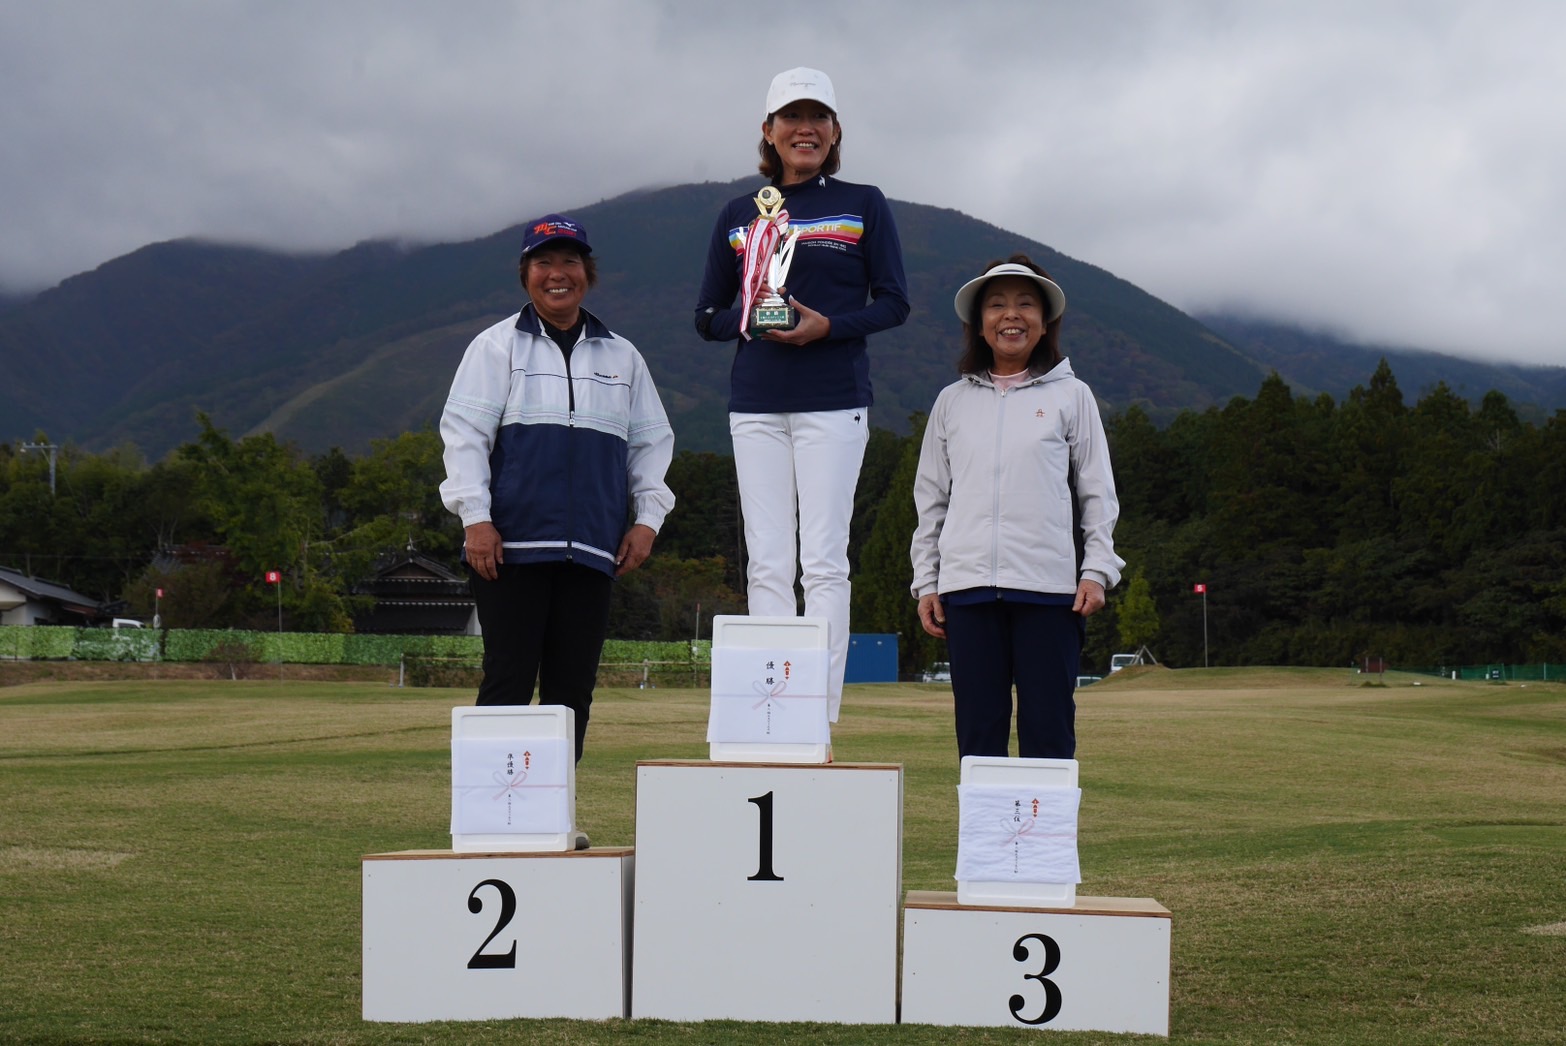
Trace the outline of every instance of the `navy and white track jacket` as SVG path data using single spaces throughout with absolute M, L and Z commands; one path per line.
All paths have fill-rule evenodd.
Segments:
M 491 520 L 502 538 L 505 564 L 571 561 L 614 575 L 616 552 L 627 528 L 628 503 L 636 522 L 657 531 L 676 500 L 664 479 L 673 455 L 673 433 L 646 364 L 632 343 L 610 331 L 598 318 L 583 310 L 587 323 L 568 360 L 545 332 L 531 304 L 483 332 L 469 345 L 458 368 L 440 423 L 447 477 L 440 487 L 443 503 L 467 525 Z

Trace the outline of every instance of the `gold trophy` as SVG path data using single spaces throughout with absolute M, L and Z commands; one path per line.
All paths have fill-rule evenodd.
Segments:
M 747 266 L 752 284 L 751 293 L 756 299 L 749 313 L 747 331 L 753 339 L 770 330 L 792 330 L 799 322 L 798 311 L 778 294 L 778 289 L 785 286 L 799 229 L 788 229 L 788 218 L 783 209 L 783 195 L 776 187 L 769 185 L 761 189 L 755 199 L 760 215 L 746 232 L 746 249 L 750 259 Z M 764 296 L 758 296 L 762 277 L 770 291 Z

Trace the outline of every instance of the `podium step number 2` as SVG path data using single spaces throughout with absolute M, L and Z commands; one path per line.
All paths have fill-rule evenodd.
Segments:
M 519 1017 L 601 1019 L 628 1015 L 633 857 L 630 848 L 599 848 L 585 851 L 473 855 L 446 851 L 409 851 L 365 856 L 362 863 L 363 915 L 363 1017 L 372 1021 L 487 1020 Z

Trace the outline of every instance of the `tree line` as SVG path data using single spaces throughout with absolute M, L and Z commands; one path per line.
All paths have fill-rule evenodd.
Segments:
M 1112 652 L 1146 646 L 1165 664 L 1347 665 L 1372 656 L 1407 665 L 1566 660 L 1566 410 L 1537 425 L 1521 420 L 1504 395 L 1491 391 L 1476 409 L 1441 383 L 1409 405 L 1384 359 L 1370 379 L 1344 399 L 1296 396 L 1276 374 L 1263 381 L 1256 395 L 1203 411 L 1185 411 L 1161 428 L 1136 405 L 1106 418 L 1122 511 L 1115 541 L 1128 566 L 1104 613 L 1090 621 L 1083 671 L 1103 671 Z M 462 528 L 440 503 L 441 442 L 429 429 L 376 441 L 359 457 L 334 449 L 312 457 L 266 433 L 235 439 L 200 414 L 198 436 L 151 466 L 130 446 L 95 455 L 63 447 L 52 494 L 45 457 L 0 446 L 0 562 L 150 618 L 156 604 L 165 627 L 276 627 L 279 598 L 287 629 L 347 632 L 368 598 L 355 592 L 387 559 L 412 552 L 456 567 Z M 713 614 L 744 612 L 743 538 L 732 459 L 722 454 L 677 453 L 668 479 L 679 500 L 645 566 L 618 583 L 610 635 L 624 639 L 708 638 Z M 913 480 L 924 418 L 915 414 L 910 436 L 873 431 L 862 471 L 851 538 L 854 630 L 898 634 L 905 673 L 943 659 L 942 646 L 920 630 L 908 592 Z M 265 584 L 267 571 L 281 571 L 280 590 Z

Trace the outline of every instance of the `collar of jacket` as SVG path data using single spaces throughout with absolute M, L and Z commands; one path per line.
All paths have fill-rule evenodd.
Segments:
M 543 337 L 547 337 L 541 321 L 534 308 L 533 304 L 530 300 L 523 306 L 515 326 L 517 330 Z M 580 310 L 585 318 L 584 337 L 606 339 L 613 335 L 606 325 L 587 309 L 581 308 Z
M 1028 387 L 1044 381 L 1071 375 L 1068 358 L 1063 356 L 1057 365 L 1043 369 L 1029 367 L 1029 380 L 1017 384 L 1017 388 Z M 990 380 L 989 371 L 966 373 L 962 375 L 964 379 L 986 388 L 994 388 L 994 383 Z
M 825 189 L 833 179 L 826 175 L 819 175 L 803 182 L 784 187 L 775 179 L 770 183 L 782 192 L 786 200 L 792 196 L 820 189 Z

